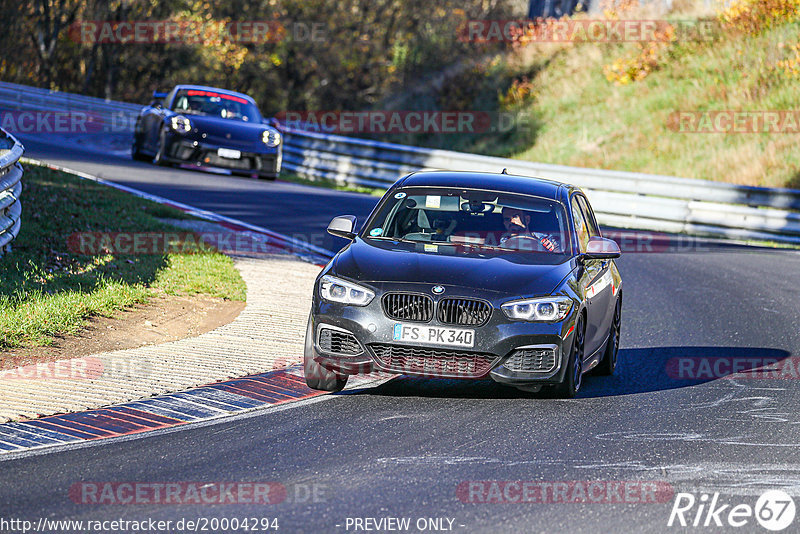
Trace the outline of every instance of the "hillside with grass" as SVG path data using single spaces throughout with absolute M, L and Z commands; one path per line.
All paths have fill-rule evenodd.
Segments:
M 519 114 L 526 119 L 523 125 L 503 135 L 443 135 L 416 140 L 417 144 L 550 163 L 681 176 L 751 185 L 800 188 L 800 124 L 794 129 L 784 121 L 799 115 L 781 114 L 780 132 L 717 132 L 713 126 L 694 133 L 682 132 L 675 119 L 677 113 L 730 112 L 788 112 L 800 110 L 800 0 L 736 0 L 714 10 L 696 11 L 694 2 L 674 2 L 672 12 L 659 15 L 624 5 L 603 11 L 602 18 L 626 20 L 663 18 L 680 26 L 703 24 L 708 31 L 697 39 L 689 33 L 659 35 L 655 42 L 601 43 L 574 42 L 548 43 L 519 41 L 503 53 L 491 57 L 481 64 L 469 66 L 442 84 L 434 96 L 421 90 L 410 98 L 417 102 L 442 100 L 459 109 L 488 109 Z M 473 89 L 443 99 L 441 95 L 467 84 Z M 395 137 L 391 140 L 412 143 L 416 139 Z

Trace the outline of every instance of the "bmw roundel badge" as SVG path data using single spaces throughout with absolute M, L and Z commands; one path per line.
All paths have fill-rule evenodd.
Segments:
M 432 292 L 435 294 L 442 294 L 445 290 L 445 288 L 443 286 L 439 285 L 432 287 Z

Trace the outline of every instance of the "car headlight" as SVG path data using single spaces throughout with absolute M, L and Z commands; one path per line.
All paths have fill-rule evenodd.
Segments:
M 278 146 L 281 142 L 282 138 L 279 131 L 275 129 L 270 128 L 263 131 L 262 136 L 262 142 L 269 147 L 274 147 Z
M 554 297 L 545 297 L 526 299 L 504 303 L 501 307 L 506 316 L 512 319 L 528 321 L 540 321 L 547 322 L 563 320 L 569 312 L 572 306 L 572 301 L 569 297 L 561 296 Z
M 179 133 L 183 134 L 187 133 L 192 130 L 192 126 L 190 121 L 187 117 L 180 115 L 175 116 L 171 117 L 170 122 L 172 129 Z
M 364 287 L 332 276 L 326 275 L 321 279 L 320 286 L 320 296 L 325 300 L 358 306 L 364 306 L 370 303 L 375 295 L 372 291 Z

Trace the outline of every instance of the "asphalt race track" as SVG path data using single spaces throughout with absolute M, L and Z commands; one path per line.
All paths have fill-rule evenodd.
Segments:
M 436 526 L 458 532 L 608 532 L 731 531 L 731 527 L 702 527 L 683 529 L 667 526 L 677 492 L 719 494 L 718 503 L 755 505 L 759 495 L 770 488 L 795 493 L 800 482 L 800 371 L 795 360 L 800 354 L 800 253 L 698 244 L 694 249 L 668 253 L 626 254 L 618 261 L 624 280 L 623 330 L 618 371 L 614 377 L 587 377 L 577 399 L 561 400 L 502 388 L 492 382 L 399 378 L 376 387 L 322 397 L 203 426 L 193 426 L 0 462 L 0 504 L 6 517 L 91 520 L 118 519 L 278 518 L 280 532 L 359 532 L 355 518 L 410 518 L 411 526 Z M 295 185 L 177 169 L 159 168 L 123 157 L 23 140 L 27 155 L 91 173 L 116 182 L 291 235 L 321 236 L 333 215 L 351 213 L 363 218 L 378 198 Z M 286 498 L 277 504 L 77 504 L 70 498 L 69 489 L 79 482 L 114 482 L 223 481 L 280 482 L 287 490 Z M 608 491 L 597 503 L 554 497 L 547 502 L 474 502 L 493 496 L 488 481 L 527 481 L 549 489 L 563 482 L 573 490 L 577 481 L 600 481 Z M 783 366 L 778 378 L 687 378 L 675 369 L 698 362 L 743 362 L 755 358 L 773 358 Z M 635 491 L 641 481 L 657 483 L 669 493 L 642 503 Z M 634 490 L 620 500 L 612 490 L 627 481 Z M 765 532 L 752 516 L 740 532 Z M 513 501 L 520 493 L 515 491 L 495 500 Z M 698 506 L 685 514 L 693 522 Z

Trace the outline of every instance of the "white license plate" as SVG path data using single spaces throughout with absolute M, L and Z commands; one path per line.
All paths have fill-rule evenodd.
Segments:
M 241 159 L 241 151 L 232 149 L 223 148 L 219 148 L 217 152 L 219 157 L 230 159 Z
M 450 328 L 446 328 L 431 326 L 409 324 L 395 323 L 393 331 L 393 340 L 414 343 L 424 343 L 465 347 L 473 347 L 475 340 L 475 330 Z

